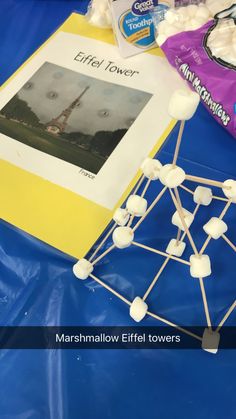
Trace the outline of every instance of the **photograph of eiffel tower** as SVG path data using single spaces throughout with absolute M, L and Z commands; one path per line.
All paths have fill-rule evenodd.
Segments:
M 143 110 L 152 97 L 150 93 L 98 79 L 51 63 L 45 62 L 36 72 L 0 111 L 0 132 L 12 140 L 16 140 L 34 149 L 60 159 L 87 171 L 89 176 L 96 175 L 116 148 L 138 116 Z
M 46 126 L 46 130 L 51 133 L 56 135 L 65 131 L 69 117 L 70 117 L 73 111 L 76 107 L 80 106 L 81 102 L 81 99 L 85 94 L 89 88 L 89 86 L 86 86 L 83 91 L 69 106 L 60 113 L 57 117 L 52 119 Z

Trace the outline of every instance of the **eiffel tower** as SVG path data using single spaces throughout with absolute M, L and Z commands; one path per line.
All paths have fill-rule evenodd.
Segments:
M 54 118 L 46 124 L 46 131 L 51 133 L 52 134 L 57 135 L 64 132 L 66 128 L 68 120 L 75 107 L 76 107 L 81 103 L 81 99 L 90 87 L 88 85 L 79 96 L 65 109 L 55 118 Z

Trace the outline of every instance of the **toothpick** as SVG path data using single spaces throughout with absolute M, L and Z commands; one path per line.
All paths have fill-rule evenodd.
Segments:
M 182 207 L 181 201 L 179 196 L 177 188 L 175 188 L 176 198 L 174 195 L 171 189 L 169 189 L 175 206 L 177 210 L 182 223 L 185 231 L 187 235 L 192 248 L 195 254 L 198 255 L 198 252 L 196 246 L 194 242 L 191 234 L 187 226 L 185 221 L 183 212 Z
M 194 195 L 194 191 L 193 191 L 189 188 L 182 184 L 182 185 L 179 186 L 180 188 L 193 195 Z M 213 195 L 212 198 L 216 200 L 227 202 L 228 202 L 228 198 L 225 197 L 221 197 Z
M 141 197 L 143 198 L 145 195 L 149 186 L 150 186 L 151 180 L 152 179 L 148 179 L 148 180 L 142 192 Z
M 221 220 L 223 219 L 226 214 L 232 203 L 232 199 L 229 199 L 227 203 L 219 217 Z
M 186 186 L 182 184 L 183 185 L 178 186 L 181 188 L 191 194 L 194 195 L 194 192 L 190 189 L 186 187 Z
M 219 324 L 216 330 L 216 332 L 220 332 L 219 331 L 229 317 L 230 315 L 236 307 L 236 299 L 233 304 L 230 306 L 229 310 L 228 310 L 223 318 Z
M 102 247 L 106 241 L 112 233 L 116 227 L 117 226 L 116 222 L 108 232 L 101 242 L 96 249 L 89 259 L 90 263 L 94 257 L 95 257 L 98 252 Z
M 205 316 L 206 314 L 207 324 L 209 329 L 212 330 L 212 326 L 210 317 L 208 305 L 206 295 L 203 279 L 201 278 L 199 278 L 199 280 L 202 296 L 204 306 Z
M 218 187 L 220 188 L 229 189 L 229 187 L 225 187 L 225 185 L 221 182 L 216 181 L 206 178 L 199 177 L 190 175 L 186 175 L 186 180 L 188 180 L 192 182 L 195 182 L 204 184 Z
M 154 207 L 160 200 L 163 195 L 167 189 L 167 187 L 164 187 L 152 203 L 148 208 L 146 212 L 145 213 L 135 225 L 133 229 L 134 233 L 135 232 L 137 228 L 138 228 L 148 215 L 150 212 Z
M 115 245 L 113 244 L 96 259 L 92 262 L 92 265 L 95 265 L 97 263 L 109 253 L 115 248 Z
M 223 233 L 222 237 L 227 243 L 234 251 L 235 253 L 236 251 L 236 247 Z
M 213 197 L 212 198 L 216 200 L 227 202 L 228 202 L 228 199 L 226 198 L 213 195 Z
M 173 166 L 175 166 L 178 158 L 180 147 L 183 135 L 185 125 L 185 121 L 184 120 L 180 122 L 180 126 L 178 136 L 176 145 L 173 160 Z
M 119 293 L 113 289 L 108 285 L 105 283 L 100 279 L 94 275 L 92 274 L 90 274 L 90 277 L 105 288 L 113 294 L 124 302 L 128 305 L 130 306 L 131 304 L 131 302 L 124 297 Z
M 211 235 L 208 235 L 207 238 L 202 247 L 200 250 L 199 254 L 202 255 L 203 255 L 203 253 L 206 249 L 212 238 Z
M 178 230 L 176 240 L 177 243 L 175 244 L 178 246 L 181 235 L 181 230 L 179 227 Z
M 143 301 L 145 301 L 155 285 L 157 281 L 167 265 L 171 258 L 169 255 L 163 263 L 161 267 L 156 275 L 153 280 L 149 287 L 145 293 L 143 297 Z
M 161 322 L 166 324 L 184 333 L 201 341 L 202 341 L 202 337 L 199 336 L 193 333 L 186 329 L 182 328 L 182 327 L 175 324 L 174 323 L 167 320 L 149 311 L 147 311 L 147 314 Z
M 152 252 L 158 254 L 162 256 L 165 256 L 170 258 L 181 263 L 189 266 L 190 264 L 191 263 L 185 260 L 172 255 L 170 255 L 166 253 L 150 247 L 133 241 L 132 244 L 136 246 Z

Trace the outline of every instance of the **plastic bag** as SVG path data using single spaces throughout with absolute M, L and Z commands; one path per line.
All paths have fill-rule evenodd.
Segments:
M 103 28 L 111 28 L 112 26 L 111 12 L 110 11 L 109 0 L 92 0 L 89 4 L 88 10 L 86 15 L 88 20 L 90 24 Z
M 190 6 L 168 10 L 163 21 L 157 26 L 157 42 L 161 47 L 165 53 L 168 60 L 178 71 L 181 76 L 187 81 L 191 88 L 199 93 L 202 101 L 214 118 L 236 138 L 236 116 L 235 112 L 236 92 L 236 4 L 231 0 L 221 2 L 221 8 L 223 3 L 231 6 L 213 16 L 214 11 L 219 10 L 219 2 L 216 8 L 216 3 L 211 0 L 206 2 L 206 5 Z

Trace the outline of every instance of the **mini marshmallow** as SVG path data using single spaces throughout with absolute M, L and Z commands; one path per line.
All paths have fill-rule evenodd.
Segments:
M 136 297 L 133 301 L 130 307 L 130 315 L 133 319 L 136 322 L 140 322 L 145 316 L 147 312 L 148 308 L 147 304 L 139 297 Z
M 222 220 L 220 218 L 212 217 L 203 227 L 204 231 L 214 239 L 216 240 L 220 238 L 223 234 L 227 232 L 228 228 L 227 224 Z
M 195 17 L 198 10 L 198 6 L 196 5 L 188 5 L 187 8 L 188 15 L 192 18 Z
M 212 189 L 206 187 L 198 186 L 195 190 L 193 197 L 194 201 L 196 204 L 200 204 L 204 206 L 206 206 L 210 205 L 213 199 Z
M 88 18 L 89 23 L 95 26 L 102 27 L 111 27 L 112 20 L 111 17 L 111 13 L 109 7 L 108 0 L 93 0 L 92 4 L 90 9 L 89 7 Z
M 236 203 L 236 181 L 234 180 L 229 179 L 224 182 L 223 191 L 226 197 L 230 199 L 232 199 L 233 202 Z
M 202 349 L 213 354 L 216 354 L 219 348 L 220 336 L 219 332 L 213 331 L 208 328 L 205 328 L 202 340 Z
M 195 17 L 198 18 L 205 19 L 206 21 L 206 23 L 209 18 L 210 14 L 210 13 L 208 8 L 203 5 L 200 6 L 196 12 L 196 13 Z
M 161 183 L 169 188 L 173 188 L 177 187 L 183 183 L 185 179 L 185 173 L 183 169 L 177 166 L 173 166 L 172 164 L 167 164 L 162 167 L 160 171 L 159 176 Z
M 75 276 L 79 279 L 83 280 L 87 279 L 90 274 L 92 273 L 93 269 L 93 265 L 87 260 L 83 258 L 82 257 L 73 267 L 73 272 Z
M 171 239 L 166 249 L 166 253 L 167 253 L 174 256 L 181 257 L 183 254 L 186 247 L 186 243 L 184 242 L 177 242 L 177 240 L 175 239 Z
M 174 25 L 177 19 L 177 13 L 174 11 L 176 10 L 170 9 L 168 10 L 167 11 L 165 15 L 165 19 L 168 23 L 172 25 L 173 23 Z
M 179 28 L 173 24 L 172 25 L 167 23 L 165 29 L 165 35 L 168 37 L 175 35 L 180 32 Z
M 200 97 L 197 93 L 187 89 L 185 90 L 178 89 L 172 95 L 169 103 L 168 112 L 171 117 L 178 120 L 188 120 L 192 118 L 196 111 L 199 104 L 200 98 Z
M 147 200 L 144 198 L 138 195 L 130 195 L 127 201 L 126 206 L 127 209 L 130 214 L 135 216 L 140 217 L 144 215 L 147 209 Z
M 172 218 L 172 224 L 176 226 L 182 230 L 183 231 L 185 231 L 185 229 L 182 222 L 179 214 L 177 210 L 173 215 Z M 194 215 L 190 212 L 187 210 L 183 208 L 183 213 L 185 222 L 188 228 L 190 227 L 194 219 Z
M 114 245 L 118 248 L 121 249 L 122 249 L 126 248 L 130 246 L 134 238 L 134 234 L 132 229 L 131 228 L 126 226 L 127 227 L 117 227 L 114 231 L 112 236 Z
M 196 256 L 198 255 L 192 255 L 190 258 L 190 273 L 193 278 L 203 278 L 207 277 L 211 275 L 211 263 L 210 259 L 208 255 L 202 255 Z
M 114 211 L 113 219 L 117 225 L 122 226 L 122 227 L 126 225 L 129 220 L 130 215 L 129 214 L 127 210 L 128 209 L 118 208 Z
M 167 38 L 167 36 L 165 35 L 159 34 L 156 39 L 157 44 L 160 46 L 161 46 L 166 42 Z
M 190 24 L 191 30 L 195 30 L 198 29 L 206 23 L 205 20 L 204 20 L 200 18 L 194 18 L 190 20 Z
M 186 22 L 189 18 L 189 16 L 188 11 L 186 7 L 180 7 L 182 8 L 178 9 L 178 17 L 181 22 Z
M 146 177 L 151 180 L 155 180 L 159 179 L 159 177 L 160 169 L 162 168 L 162 164 L 156 159 L 146 158 L 142 164 L 141 167 L 141 169 Z

